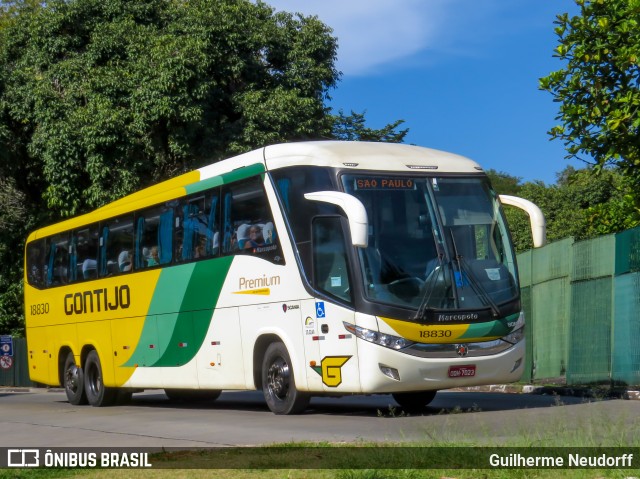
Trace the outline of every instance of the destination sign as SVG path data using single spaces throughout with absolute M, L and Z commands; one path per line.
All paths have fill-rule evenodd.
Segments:
M 414 179 L 409 178 L 387 177 L 357 177 L 355 180 L 355 189 L 360 190 L 414 190 L 416 186 Z

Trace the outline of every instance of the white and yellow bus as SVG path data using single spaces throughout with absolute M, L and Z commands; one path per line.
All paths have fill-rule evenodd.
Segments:
M 305 142 L 270 146 L 207 166 L 138 192 L 86 214 L 33 232 L 28 238 L 25 253 L 25 311 L 31 380 L 51 386 L 64 386 L 70 403 L 105 407 L 144 389 L 163 388 L 170 398 L 217 397 L 222 390 L 262 390 L 269 408 L 278 415 L 304 411 L 311 396 L 390 393 L 402 407 L 413 410 L 425 407 L 440 389 L 517 381 L 522 375 L 525 357 L 524 325 L 515 258 L 499 199 L 479 165 L 461 156 L 409 145 L 341 142 Z M 542 217 L 531 217 L 540 245 L 545 231 Z M 517 198 L 504 198 L 509 203 L 521 205 Z

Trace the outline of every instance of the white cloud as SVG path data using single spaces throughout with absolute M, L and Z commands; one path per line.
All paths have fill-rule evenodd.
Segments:
M 339 44 L 337 68 L 347 75 L 359 75 L 373 73 L 393 62 L 411 57 L 423 51 L 459 53 L 466 50 L 478 41 L 476 34 L 489 32 L 483 19 L 490 15 L 495 0 L 486 0 L 479 2 L 465 0 L 266 0 L 275 9 L 318 16 L 322 21 L 333 29 Z

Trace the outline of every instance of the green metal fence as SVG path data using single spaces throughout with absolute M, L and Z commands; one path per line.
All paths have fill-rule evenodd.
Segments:
M 571 238 L 552 243 L 542 248 L 520 254 L 518 260 L 523 297 L 523 304 L 528 322 L 526 373 L 524 379 L 539 381 L 562 379 L 571 385 L 606 383 L 640 386 L 640 227 L 635 229 L 586 241 L 574 242 Z
M 13 347 L 12 366 L 6 369 L 0 367 L 0 386 L 25 387 L 37 386 L 29 378 L 28 362 L 27 357 L 28 354 L 26 342 L 25 338 L 13 338 Z

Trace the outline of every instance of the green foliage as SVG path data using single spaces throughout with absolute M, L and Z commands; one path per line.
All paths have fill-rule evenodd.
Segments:
M 55 0 L 38 9 L 24 8 L 0 32 L 3 110 L 10 132 L 3 131 L 3 143 L 19 139 L 23 163 L 28 159 L 38 160 L 28 165 L 29 172 L 45 179 L 44 197 L 47 207 L 61 215 L 71 215 L 100 205 L 169 176 L 266 143 L 321 136 L 331 128 L 323 107 L 328 90 L 336 85 L 338 74 L 334 67 L 336 43 L 328 28 L 316 18 L 274 12 L 267 5 L 246 0 L 193 1 Z
M 316 18 L 282 12 L 277 13 L 265 3 L 246 0 L 131 0 L 0 0 L 0 186 L 5 194 L 0 194 L 0 331 L 18 332 L 22 326 L 21 298 L 22 256 L 26 234 L 32 229 L 92 209 L 141 188 L 192 169 L 269 143 L 322 138 L 340 138 L 343 131 L 352 131 L 359 138 L 401 142 L 407 131 L 396 132 L 400 120 L 380 130 L 367 129 L 363 115 L 332 115 L 324 103 L 340 78 L 335 66 L 337 44 L 330 29 Z
M 550 131 L 550 136 L 564 141 L 569 156 L 592 158 L 598 171 L 607 165 L 617 165 L 632 183 L 635 208 L 640 208 L 640 2 L 633 0 L 575 0 L 580 9 L 580 15 L 571 17 L 567 14 L 557 16 L 555 31 L 559 40 L 555 55 L 566 62 L 566 67 L 540 80 L 540 88 L 550 92 L 560 104 L 558 119 L 562 122 Z
M 517 195 L 520 189 L 522 177 L 515 177 L 504 172 L 498 172 L 492 169 L 486 170 L 486 173 L 490 179 L 493 187 L 498 194 L 511 195 Z
M 373 129 L 366 127 L 365 113 L 356 113 L 352 111 L 350 115 L 345 115 L 343 110 L 340 110 L 338 115 L 332 117 L 333 121 L 332 133 L 332 137 L 338 140 L 353 141 L 374 141 L 394 143 L 402 143 L 409 130 L 405 129 L 397 131 L 397 128 L 405 122 L 403 120 L 399 120 L 387 125 L 381 129 Z
M 640 218 L 634 205 L 632 181 L 618 170 L 610 169 L 603 169 L 597 172 L 592 168 L 577 170 L 572 167 L 568 167 L 560 173 L 556 184 L 548 186 L 541 182 L 528 182 L 520 185 L 519 179 L 502 173 L 489 172 L 494 188 L 500 194 L 511 194 L 528 199 L 540 207 L 544 214 L 547 222 L 547 240 L 552 241 L 572 236 L 577 239 L 586 239 L 606 234 L 619 232 L 640 225 Z M 532 248 L 529 220 L 525 213 L 515 208 L 506 208 L 506 214 L 516 249 L 519 252 Z

